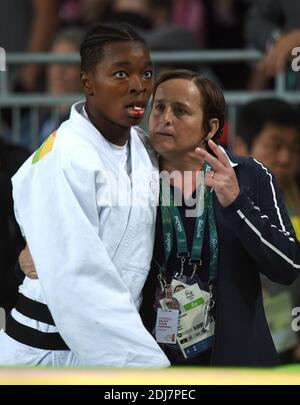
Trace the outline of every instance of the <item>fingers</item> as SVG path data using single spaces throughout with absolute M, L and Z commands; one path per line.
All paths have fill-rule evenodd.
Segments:
M 209 146 L 216 155 L 217 156 L 219 161 L 226 167 L 231 167 L 230 164 L 230 163 L 227 157 L 220 147 L 214 142 L 211 140 L 208 141 Z
M 28 277 L 32 279 L 36 279 L 38 278 L 34 264 L 31 254 L 27 245 L 26 248 L 20 253 L 19 260 L 20 267 L 23 273 Z
M 206 173 L 205 178 L 205 185 L 211 188 L 211 191 L 214 190 L 218 200 L 223 207 L 227 207 L 239 196 L 240 190 L 238 182 L 235 175 L 233 176 L 229 176 L 227 171 L 227 174 L 215 173 L 211 171 Z
M 215 171 L 220 170 L 222 169 L 222 165 L 218 160 L 218 159 L 213 156 L 205 150 L 200 148 L 196 148 L 195 151 L 198 156 L 199 154 L 199 158 L 206 161 L 212 166 Z
M 227 157 L 224 153 L 218 146 L 216 143 L 211 140 L 209 140 L 208 144 L 217 157 L 217 158 L 211 155 L 210 153 L 203 149 L 199 148 L 199 147 L 195 149 L 196 154 L 198 154 L 201 159 L 203 159 L 207 161 L 213 168 L 216 172 L 224 170 L 224 166 L 227 168 L 231 168 L 230 163 Z
M 32 271 L 27 274 L 26 275 L 28 278 L 33 279 L 38 279 L 38 276 L 36 272 L 34 271 Z
M 215 171 L 209 171 L 205 173 L 205 185 L 214 189 L 218 189 L 221 185 L 222 188 L 226 183 L 227 185 L 227 176 L 223 174 L 214 172 Z
M 215 172 L 211 171 L 210 171 L 206 173 L 205 174 L 205 185 L 209 187 L 214 188 L 216 181 L 215 176 Z

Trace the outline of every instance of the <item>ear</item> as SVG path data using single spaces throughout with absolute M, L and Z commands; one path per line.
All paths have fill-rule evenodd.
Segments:
M 249 155 L 248 150 L 246 144 L 242 138 L 238 136 L 235 136 L 233 140 L 232 149 L 234 154 L 238 156 L 245 156 Z
M 92 96 L 94 95 L 93 86 L 93 82 L 92 77 L 90 73 L 82 72 L 81 72 L 80 76 L 80 80 L 82 84 L 84 91 L 87 96 Z
M 209 120 L 210 129 L 209 133 L 205 136 L 205 140 L 208 141 L 210 138 L 211 140 L 217 131 L 218 131 L 219 127 L 219 120 L 217 118 L 213 118 Z

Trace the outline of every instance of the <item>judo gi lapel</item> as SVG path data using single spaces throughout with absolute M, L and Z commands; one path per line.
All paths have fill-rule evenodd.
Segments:
M 109 144 L 99 131 L 94 126 L 89 120 L 82 116 L 81 111 L 84 104 L 81 102 L 74 105 L 72 108 L 70 119 L 67 123 L 71 127 L 72 131 L 79 133 L 80 137 L 85 138 L 87 142 L 93 145 L 99 157 L 99 166 L 94 167 L 97 193 L 97 203 L 99 214 L 99 233 L 112 260 L 124 235 L 128 222 L 131 203 L 131 188 L 130 179 L 124 168 L 118 167 L 118 161 L 115 157 Z M 106 226 L 110 223 L 109 227 Z
M 132 170 L 131 174 L 132 194 L 132 202 L 131 219 L 135 221 L 135 215 L 140 216 L 142 207 L 144 212 L 148 210 L 151 213 L 150 207 L 156 206 L 158 205 L 159 191 L 159 179 L 158 162 L 152 150 L 146 145 L 141 137 L 144 133 L 139 134 L 140 128 L 132 128 L 131 145 L 131 158 Z

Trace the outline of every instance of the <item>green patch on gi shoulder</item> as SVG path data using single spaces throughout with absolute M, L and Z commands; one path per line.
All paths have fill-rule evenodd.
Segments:
M 34 164 L 41 160 L 44 156 L 51 152 L 55 139 L 56 135 L 56 131 L 50 135 L 40 147 L 34 154 L 32 160 L 32 164 Z

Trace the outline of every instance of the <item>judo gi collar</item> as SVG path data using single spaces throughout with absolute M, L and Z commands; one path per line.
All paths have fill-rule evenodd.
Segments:
M 81 101 L 74 104 L 71 108 L 70 118 L 68 123 L 74 131 L 80 134 L 80 136 L 85 138 L 96 146 L 110 150 L 111 148 L 111 144 L 102 134 L 92 123 L 89 119 L 85 118 L 82 113 L 82 110 L 85 105 L 85 101 Z

